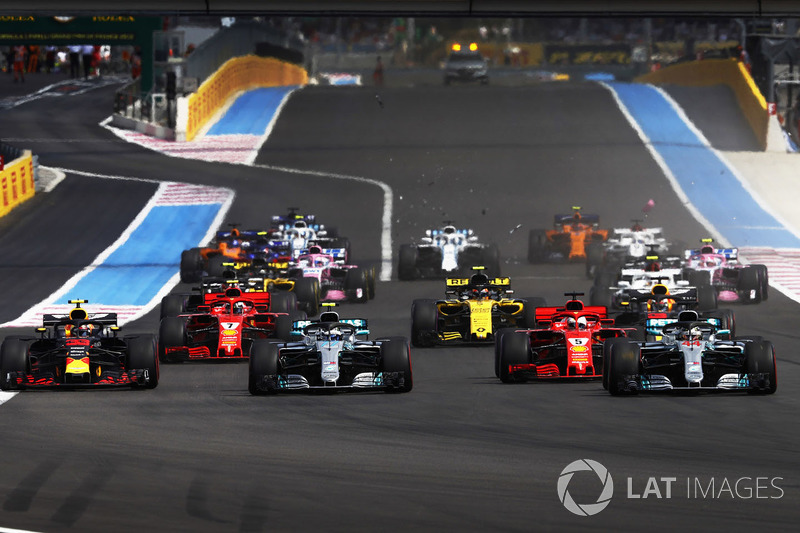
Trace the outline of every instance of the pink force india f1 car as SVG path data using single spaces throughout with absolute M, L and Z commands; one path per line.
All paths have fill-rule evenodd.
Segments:
M 287 277 L 293 279 L 305 277 L 318 279 L 321 292 L 321 299 L 325 301 L 336 301 L 365 302 L 374 297 L 375 291 L 375 268 L 367 268 L 345 263 L 347 253 L 345 249 L 324 249 L 317 246 L 313 246 L 298 256 L 296 260 L 292 262 L 287 272 Z
M 738 248 L 714 248 L 712 239 L 702 239 L 703 246 L 699 249 L 686 250 L 684 270 L 691 284 L 699 287 L 711 285 L 715 288 L 718 294 L 718 300 L 725 302 L 759 303 L 768 298 L 769 281 L 767 267 L 762 264 L 744 264 L 739 261 L 738 254 Z

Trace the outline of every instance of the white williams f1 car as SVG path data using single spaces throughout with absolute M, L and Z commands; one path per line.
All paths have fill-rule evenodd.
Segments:
M 427 230 L 420 243 L 400 245 L 398 275 L 401 280 L 411 280 L 419 278 L 438 278 L 457 275 L 470 272 L 473 266 L 483 265 L 491 276 L 500 276 L 500 265 L 499 252 L 496 244 L 481 244 L 472 229 L 460 229 L 448 224 L 441 228 Z

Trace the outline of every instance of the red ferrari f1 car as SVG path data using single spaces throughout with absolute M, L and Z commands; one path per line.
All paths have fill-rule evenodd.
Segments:
M 306 318 L 305 313 L 298 311 L 293 314 L 267 312 L 269 293 L 244 293 L 239 289 L 234 287 L 228 289 L 216 299 L 196 308 L 196 312 L 174 316 L 165 316 L 161 321 L 159 332 L 160 343 L 159 356 L 162 362 L 181 362 L 186 360 L 211 359 L 217 360 L 230 359 L 241 359 L 249 357 L 254 340 L 272 338 L 285 341 L 290 341 L 293 320 Z
M 540 307 L 536 309 L 536 328 L 524 330 L 512 328 L 501 330 L 496 337 L 495 350 L 495 373 L 504 383 L 523 382 L 529 379 L 548 378 L 596 378 L 602 376 L 602 362 L 603 344 L 607 338 L 627 336 L 627 329 L 614 327 L 614 320 L 607 317 L 607 309 L 602 306 L 585 306 L 583 302 L 575 298 L 583 293 L 566 293 L 570 298 L 563 307 Z

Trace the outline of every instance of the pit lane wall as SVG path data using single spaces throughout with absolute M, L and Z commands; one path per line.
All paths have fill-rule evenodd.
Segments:
M 766 101 L 743 63 L 735 59 L 707 59 L 676 64 L 636 77 L 635 82 L 647 83 L 655 85 L 668 84 L 697 87 L 717 85 L 722 84 L 729 86 L 735 94 L 738 104 L 763 150 L 767 150 L 767 143 L 769 128 L 769 115 Z
M 294 86 L 308 84 L 308 73 L 300 66 L 273 58 L 249 55 L 230 59 L 200 85 L 197 91 L 188 97 L 178 99 L 176 140 L 192 141 L 198 134 L 226 103 L 230 97 L 242 91 L 261 87 Z
M 15 207 L 33 196 L 35 192 L 32 153 L 26 150 L 21 157 L 5 164 L 3 170 L 0 170 L 0 189 L 2 196 L 2 201 L 0 204 L 0 217 L 4 216 Z

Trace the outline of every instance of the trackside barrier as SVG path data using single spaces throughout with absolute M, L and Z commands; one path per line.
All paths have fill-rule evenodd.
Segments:
M 17 158 L 12 161 L 5 164 L 3 170 L 0 170 L 0 193 L 2 196 L 0 203 L 0 217 L 4 216 L 15 207 L 34 196 L 35 190 L 33 164 L 33 159 L 31 151 L 25 150 L 22 156 Z
M 226 102 L 233 95 L 238 92 L 255 88 L 294 85 L 305 85 L 308 81 L 308 74 L 302 67 L 272 58 L 259 57 L 254 55 L 232 58 L 226 62 L 199 87 L 197 91 L 188 97 L 179 99 L 176 133 L 176 140 L 193 140 L 198 133 Z
M 685 86 L 692 86 L 697 87 L 724 84 L 729 86 L 735 94 L 738 104 L 763 150 L 767 149 L 767 141 L 769 118 L 766 100 L 756 85 L 743 63 L 735 59 L 708 59 L 699 61 L 694 61 L 668 66 L 656 71 L 645 74 L 636 78 L 636 82 L 653 84 L 657 85 L 669 83 Z

